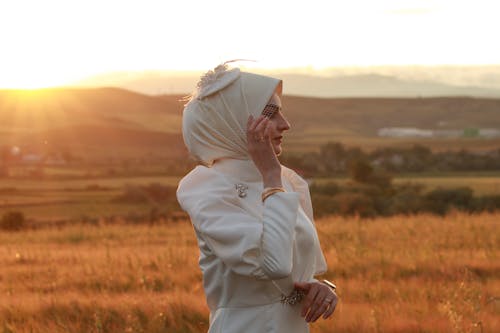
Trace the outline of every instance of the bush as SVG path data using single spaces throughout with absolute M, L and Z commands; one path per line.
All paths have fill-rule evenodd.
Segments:
M 129 185 L 125 186 L 123 194 L 120 195 L 113 199 L 114 202 L 127 203 L 150 203 L 163 204 L 167 203 L 176 202 L 176 187 L 170 186 L 165 186 L 157 183 L 153 183 L 145 186 L 137 185 Z
M 341 188 L 337 183 L 333 182 L 329 182 L 321 185 L 315 184 L 311 185 L 310 188 L 311 195 L 315 195 L 318 194 L 332 196 L 339 193 L 342 189 Z
M 316 194 L 312 193 L 311 195 L 313 206 L 314 216 L 317 218 L 328 215 L 338 213 L 336 208 L 333 204 L 332 197 L 328 195 L 320 194 Z
M 423 210 L 423 200 L 421 194 L 421 186 L 408 184 L 406 187 L 402 187 L 395 192 L 394 196 L 390 200 L 390 208 L 389 206 L 390 215 L 399 214 L 403 214 L 407 215 L 411 214 L 415 214 Z
M 471 201 L 471 211 L 475 212 L 479 212 L 484 211 L 493 212 L 499 210 L 500 210 L 500 195 L 488 195 L 484 196 L 475 198 Z
M 10 211 L 5 213 L 0 221 L 0 228 L 1 230 L 10 231 L 17 231 L 23 229 L 25 226 L 25 217 L 23 213 L 18 211 Z
M 443 215 L 447 213 L 450 208 L 453 207 L 460 210 L 464 210 L 469 211 L 471 207 L 473 196 L 473 192 L 470 188 L 466 187 L 459 187 L 461 188 L 449 189 L 445 189 L 439 188 L 430 192 L 426 194 L 424 198 L 425 202 L 425 208 L 431 212 Z
M 341 215 L 345 216 L 354 215 L 358 215 L 364 217 L 372 217 L 376 215 L 376 213 L 373 200 L 368 196 L 362 193 L 345 192 L 335 195 L 332 199 L 332 204 L 336 212 Z

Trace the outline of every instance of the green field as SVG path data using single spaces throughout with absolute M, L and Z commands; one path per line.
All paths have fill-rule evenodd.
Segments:
M 48 220 L 79 219 L 83 217 L 99 218 L 105 216 L 136 214 L 148 214 L 153 208 L 162 209 L 155 203 L 144 203 L 126 204 L 112 201 L 122 193 L 124 188 L 129 185 L 146 185 L 157 183 L 166 186 L 176 186 L 180 177 L 160 176 L 162 177 L 149 177 L 130 177 L 65 180 L 4 179 L 1 184 L 0 191 L 0 215 L 7 211 L 12 210 L 22 211 L 28 219 L 37 220 Z
M 24 179 L 3 179 L 0 188 L 0 215 L 12 210 L 22 211 L 29 220 L 51 220 L 80 219 L 84 217 L 97 218 L 109 216 L 121 216 L 133 214 L 147 215 L 154 209 L 166 213 L 167 207 L 156 202 L 129 203 L 117 202 L 113 199 L 122 194 L 126 185 L 140 185 L 144 186 L 155 183 L 165 186 L 176 186 L 181 177 L 171 176 L 144 176 L 142 177 L 116 177 L 85 179 L 44 180 Z M 500 195 L 500 173 L 489 173 L 454 173 L 443 175 L 407 175 L 395 177 L 393 182 L 398 186 L 407 183 L 417 183 L 424 185 L 424 192 L 437 188 L 446 188 L 469 187 L 473 190 L 475 195 Z M 336 182 L 340 184 L 345 184 L 351 180 L 345 177 L 339 178 L 323 178 L 313 179 L 313 183 L 322 184 L 329 182 Z
M 394 180 L 396 184 L 401 184 L 409 182 L 416 183 L 424 185 L 425 189 L 444 188 L 468 187 L 472 189 L 475 195 L 500 195 L 500 177 L 476 176 L 467 176 L 459 177 L 455 176 L 439 177 L 427 177 L 403 177 L 395 178 Z
M 483 173 L 454 173 L 443 175 L 429 175 L 425 174 L 421 175 L 405 175 L 394 177 L 392 182 L 397 185 L 401 185 L 409 183 L 414 184 L 420 184 L 424 186 L 424 191 L 429 191 L 438 188 L 446 188 L 446 189 L 462 187 L 469 187 L 474 191 L 474 195 L 500 195 L 500 174 L 492 172 L 485 172 Z M 338 178 L 320 178 L 313 180 L 316 183 L 321 185 L 329 182 L 336 182 L 341 185 L 347 184 L 350 180 L 348 177 L 340 177 Z

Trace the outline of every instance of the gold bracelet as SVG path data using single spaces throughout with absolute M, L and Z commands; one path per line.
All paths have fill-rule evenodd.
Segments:
M 262 194 L 262 202 L 264 202 L 266 198 L 278 192 L 285 192 L 284 188 L 282 187 L 272 187 L 268 188 L 265 188 Z
M 336 291 L 336 287 L 337 288 L 335 284 L 327 280 L 322 280 L 322 282 L 328 286 L 334 291 Z

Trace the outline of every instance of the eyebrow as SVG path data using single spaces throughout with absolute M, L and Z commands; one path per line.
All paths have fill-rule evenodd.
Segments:
M 282 108 L 279 106 L 275 104 L 270 103 L 265 106 L 263 112 L 262 110 L 262 115 L 264 115 L 266 117 L 270 118 L 277 112 L 281 111 Z

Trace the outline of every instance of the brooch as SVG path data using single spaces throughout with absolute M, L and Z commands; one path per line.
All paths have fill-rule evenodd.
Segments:
M 244 185 L 245 184 L 237 183 L 239 184 L 235 184 L 235 187 L 238 192 L 238 196 L 241 198 L 242 198 L 246 197 L 247 193 L 248 186 Z

